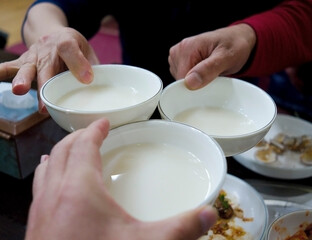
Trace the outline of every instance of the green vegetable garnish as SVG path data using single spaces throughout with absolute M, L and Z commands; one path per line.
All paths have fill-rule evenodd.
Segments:
M 230 206 L 229 202 L 226 198 L 224 194 L 220 194 L 219 197 L 220 203 L 221 201 L 222 206 L 224 209 L 228 209 Z

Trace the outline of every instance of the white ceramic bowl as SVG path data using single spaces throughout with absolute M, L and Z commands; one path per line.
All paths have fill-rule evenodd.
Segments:
M 309 224 L 312 224 L 312 209 L 308 210 L 299 210 L 288 213 L 274 220 L 268 229 L 266 236 L 266 240 L 283 240 L 288 239 L 286 238 L 292 236 L 295 234 L 300 230 L 302 230 L 306 229 Z M 298 239 L 304 239 L 302 238 L 295 238 Z
M 157 119 L 153 119 L 124 125 L 111 130 L 108 136 L 104 141 L 101 148 L 104 180 L 110 193 L 121 206 L 132 215 L 140 220 L 151 221 L 163 219 L 185 211 L 214 201 L 224 183 L 227 169 L 226 160 L 222 150 L 215 140 L 199 130 L 188 125 Z M 113 159 L 108 153 L 115 150 L 116 155 Z M 131 150 L 125 146 L 131 146 Z
M 94 81 L 90 84 L 83 84 L 76 79 L 69 71 L 56 75 L 45 83 L 40 91 L 40 96 L 46 106 L 49 113 L 56 123 L 69 132 L 88 126 L 93 121 L 99 118 L 106 117 L 110 122 L 111 128 L 131 122 L 149 119 L 157 107 L 163 86 L 161 79 L 153 73 L 147 70 L 133 66 L 114 64 L 109 64 L 105 65 L 99 65 L 93 66 L 94 76 Z
M 182 112 L 195 108 L 202 109 L 210 109 L 214 111 L 210 112 L 205 111 L 205 114 L 192 114 L 191 116 L 199 116 L 201 123 L 194 122 L 198 120 L 181 121 L 204 131 L 218 142 L 222 148 L 226 156 L 232 156 L 248 150 L 257 144 L 265 135 L 269 130 L 275 119 L 277 111 L 276 106 L 272 98 L 264 91 L 258 87 L 245 81 L 239 79 L 224 77 L 218 77 L 205 87 L 195 91 L 189 90 L 185 87 L 183 80 L 176 81 L 167 86 L 163 91 L 158 105 L 158 109 L 163 119 L 175 121 L 176 116 Z M 214 128 L 221 132 L 213 133 Z M 208 126 L 211 130 L 203 129 Z

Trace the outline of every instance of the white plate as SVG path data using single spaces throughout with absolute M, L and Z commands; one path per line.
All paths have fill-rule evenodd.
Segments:
M 269 163 L 265 163 L 258 160 L 254 157 L 255 153 L 259 147 L 253 147 L 253 148 L 239 155 L 233 156 L 235 160 L 251 170 L 265 176 L 281 179 L 300 179 L 310 177 L 312 176 L 312 166 L 305 165 L 300 162 L 298 154 L 289 154 L 279 157 L 277 161 Z M 312 135 L 312 124 L 309 122 L 299 118 L 288 115 L 282 114 L 278 114 L 274 123 L 269 131 L 264 138 L 267 142 L 279 133 L 283 133 L 287 135 L 292 136 Z
M 227 174 L 225 182 L 222 188 L 226 193 L 228 199 L 241 209 L 243 210 L 244 216 L 246 218 L 252 218 L 252 221 L 242 221 L 241 219 L 235 218 L 235 226 L 239 226 L 244 229 L 247 234 L 238 240 L 257 240 L 263 239 L 266 229 L 268 225 L 268 210 L 266 205 L 261 195 L 250 185 L 244 181 L 232 175 Z M 198 240 L 212 240 L 217 239 L 217 236 L 207 236 L 203 236 Z M 232 239 L 237 240 L 239 239 Z

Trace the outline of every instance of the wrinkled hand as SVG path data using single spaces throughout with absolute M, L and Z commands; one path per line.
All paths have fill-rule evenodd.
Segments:
M 170 49 L 168 61 L 169 61 L 171 74 L 177 79 L 185 78 L 185 83 L 188 88 L 194 90 L 204 86 L 220 75 L 227 75 L 237 73 L 245 65 L 256 42 L 256 36 L 254 31 L 248 24 L 239 24 L 219 29 L 214 31 L 208 32 L 184 39 Z
M 141 222 L 128 215 L 111 197 L 108 193 L 103 182 L 101 157 L 99 149 L 109 130 L 109 123 L 105 118 L 91 124 L 88 128 L 75 131 L 68 135 L 53 148 L 50 155 L 44 155 L 36 170 L 33 185 L 33 201 L 30 209 L 25 240 L 44 240 L 93 239 L 117 240 L 124 239 L 130 240 L 151 239 L 173 240 L 180 239 L 196 239 L 209 229 L 215 221 L 217 217 L 215 209 L 208 206 L 202 207 L 162 221 L 154 222 Z
M 92 48 L 84 37 L 74 29 L 64 27 L 59 31 L 51 34 L 47 36 L 41 37 L 38 41 L 31 45 L 29 49 L 16 60 L 11 61 L 0 64 L 0 80 L 4 80 L 9 78 L 13 78 L 12 85 L 13 94 L 22 95 L 28 92 L 31 86 L 31 82 L 37 79 L 38 95 L 41 87 L 47 80 L 59 73 L 69 69 L 81 82 L 88 83 L 92 81 L 93 75 L 91 65 L 99 63 L 98 59 L 95 54 Z M 44 113 L 46 110 L 41 100 L 39 100 L 39 111 Z

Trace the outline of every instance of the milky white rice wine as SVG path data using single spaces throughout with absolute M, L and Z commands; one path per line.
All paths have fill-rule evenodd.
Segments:
M 102 85 L 92 85 L 74 90 L 66 94 L 59 99 L 55 104 L 64 108 L 76 110 L 91 111 L 108 110 L 117 108 L 121 108 L 130 106 L 140 102 L 143 96 L 139 95 L 137 91 L 130 87 L 124 86 Z
M 162 144 L 148 143 L 142 144 L 131 144 L 127 146 L 118 148 L 109 152 L 102 156 L 104 180 L 110 193 L 117 202 L 129 213 L 133 216 L 141 220 L 150 221 L 162 219 L 193 208 L 200 205 L 210 190 L 210 175 L 203 163 L 197 157 L 183 149 L 173 146 Z
M 254 121 L 247 116 L 239 112 L 223 108 L 215 107 L 210 107 L 197 107 L 191 108 L 181 112 L 174 117 L 173 120 L 187 124 L 197 128 L 201 130 L 210 135 L 227 136 L 231 136 L 244 134 L 252 131 L 256 130 L 256 125 Z

